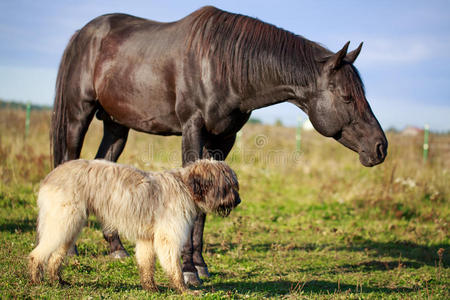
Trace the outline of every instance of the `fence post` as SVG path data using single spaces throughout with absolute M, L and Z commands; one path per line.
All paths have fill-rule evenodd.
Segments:
M 301 148 L 301 131 L 302 123 L 302 119 L 299 115 L 298 120 L 298 122 L 296 134 L 296 151 L 299 152 L 300 152 Z
M 429 147 L 429 126 L 430 125 L 426 124 L 424 126 L 424 135 L 423 152 L 423 161 L 426 162 L 428 157 Z
M 30 117 L 31 107 L 31 103 L 28 101 L 26 105 L 26 112 L 25 129 L 25 137 L 26 139 L 29 133 Z

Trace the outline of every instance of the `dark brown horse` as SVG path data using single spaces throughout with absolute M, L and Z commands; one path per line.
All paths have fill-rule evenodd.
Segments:
M 182 135 L 183 165 L 200 158 L 213 156 L 217 159 L 225 160 L 234 143 L 236 134 L 247 121 L 252 110 L 283 102 L 293 103 L 307 113 L 316 130 L 326 137 L 331 137 L 359 154 L 359 159 L 364 166 L 373 166 L 384 161 L 387 149 L 387 140 L 365 97 L 362 81 L 353 63 L 361 50 L 361 45 L 354 51 L 347 53 L 349 43 L 336 53 L 302 37 L 250 17 L 230 13 L 211 7 L 205 7 L 176 22 L 161 23 L 123 14 L 104 15 L 93 20 L 73 35 L 63 55 L 57 79 L 56 96 L 52 121 L 52 135 L 54 165 L 79 157 L 86 131 L 95 113 L 104 123 L 104 135 L 96 157 L 116 161 L 124 148 L 129 129 L 160 135 Z M 195 222 L 192 235 L 183 250 L 183 270 L 187 283 L 200 283 L 197 274 L 208 275 L 207 268 L 202 256 L 203 230 L 206 215 L 200 215 Z M 126 254 L 117 234 L 104 232 L 105 238 L 110 242 L 111 252 L 119 256 Z

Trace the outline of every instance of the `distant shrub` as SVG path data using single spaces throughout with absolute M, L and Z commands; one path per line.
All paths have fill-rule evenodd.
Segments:
M 20 109 L 25 110 L 27 105 L 26 103 L 15 101 L 7 101 L 0 99 L 0 109 Z M 31 110 L 50 110 L 51 108 L 51 106 L 41 105 L 31 104 Z
M 248 123 L 253 124 L 262 124 L 262 121 L 260 119 L 254 118 L 250 118 L 248 122 Z

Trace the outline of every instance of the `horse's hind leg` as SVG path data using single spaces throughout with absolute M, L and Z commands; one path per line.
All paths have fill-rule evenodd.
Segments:
M 113 121 L 101 107 L 97 113 L 97 118 L 103 121 L 104 129 L 104 133 L 102 141 L 96 155 L 96 159 L 101 158 L 116 162 L 125 147 L 129 131 L 130 129 Z M 105 240 L 109 243 L 110 249 L 110 255 L 115 258 L 120 258 L 129 256 L 121 242 L 117 231 L 109 231 L 105 230 L 103 233 Z
M 79 99 L 80 95 L 67 95 L 66 100 L 68 106 L 64 110 L 53 112 L 52 129 L 53 157 L 54 155 L 54 168 L 66 161 L 80 158 L 81 150 L 85 135 L 91 122 L 97 108 L 96 100 L 84 100 L 74 101 L 70 99 Z
M 102 140 L 100 146 L 96 155 L 96 158 L 101 158 L 106 159 L 110 161 L 117 161 L 123 150 L 125 146 L 129 132 L 129 128 L 119 124 L 113 121 L 107 113 L 100 107 L 96 115 L 97 118 L 103 121 L 104 129 L 103 139 Z
M 83 104 L 84 108 L 76 116 L 72 118 L 70 123 L 68 127 L 67 138 L 67 156 L 65 160 L 71 160 L 80 158 L 81 151 L 83 143 L 86 133 L 95 113 L 96 109 L 94 102 Z

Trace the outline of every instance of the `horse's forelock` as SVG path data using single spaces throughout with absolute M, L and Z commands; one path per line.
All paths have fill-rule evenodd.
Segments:
M 341 84 L 344 91 L 347 95 L 351 96 L 354 102 L 356 109 L 361 116 L 365 116 L 364 112 L 368 109 L 368 104 L 365 95 L 365 91 L 363 82 L 358 71 L 352 64 L 347 64 L 342 67 L 341 73 L 342 71 L 341 81 L 343 81 L 338 84 Z

